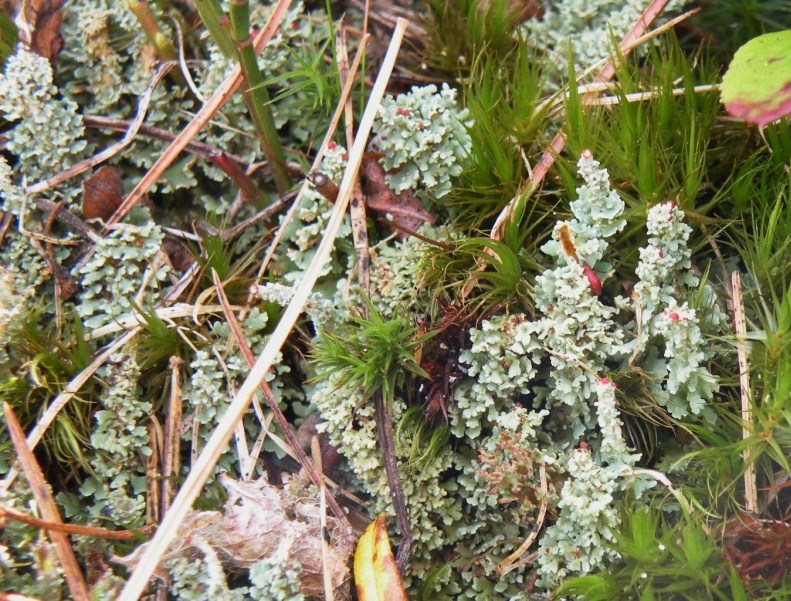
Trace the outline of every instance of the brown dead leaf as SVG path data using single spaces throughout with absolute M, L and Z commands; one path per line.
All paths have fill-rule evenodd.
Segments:
M 62 10 L 63 0 L 0 0 L 0 10 L 14 20 L 19 29 L 20 40 L 29 46 L 31 50 L 53 62 L 63 47 L 63 40 L 60 34 L 60 29 L 63 18 Z
M 385 171 L 376 159 L 370 156 L 363 156 L 361 171 L 364 181 L 363 190 L 366 197 L 366 206 L 370 209 L 383 214 L 386 218 L 397 226 L 401 226 L 409 231 L 416 231 L 424 222 L 434 223 L 436 218 L 427 212 L 420 201 L 410 190 L 406 190 L 397 196 L 387 184 L 385 178 Z M 403 240 L 408 234 L 399 231 L 398 237 Z

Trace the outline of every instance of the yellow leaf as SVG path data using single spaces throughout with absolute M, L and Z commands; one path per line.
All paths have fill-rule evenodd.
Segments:
M 359 601 L 409 601 L 393 556 L 385 526 L 385 518 L 382 513 L 367 528 L 359 540 L 356 549 L 354 559 L 354 573 L 357 592 Z

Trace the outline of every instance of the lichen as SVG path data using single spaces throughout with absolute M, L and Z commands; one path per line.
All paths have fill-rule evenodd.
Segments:
M 167 266 L 154 260 L 160 252 L 164 236 L 160 228 L 152 219 L 147 209 L 139 208 L 124 222 L 113 225 L 111 232 L 97 243 L 93 255 L 84 265 L 76 269 L 75 275 L 79 277 L 82 284 L 82 291 L 76 309 L 88 329 L 98 328 L 126 315 L 132 314 L 137 308 L 151 307 L 158 296 L 156 292 L 157 284 L 166 278 Z M 150 277 L 143 277 L 151 269 Z
M 14 125 L 6 134 L 8 138 L 7 149 L 18 158 L 16 165 L 19 174 L 31 183 L 56 174 L 83 157 L 88 145 L 84 138 L 84 128 L 77 104 L 60 96 L 58 89 L 53 82 L 53 70 L 47 59 L 19 45 L 14 53 L 6 62 L 4 74 L 0 75 L 0 110 L 7 121 Z M 65 188 L 64 200 L 73 201 L 76 191 L 72 188 Z M 18 215 L 18 207 L 11 205 L 11 209 Z
M 419 195 L 439 198 L 450 192 L 452 179 L 461 174 L 463 159 L 470 152 L 471 142 L 467 129 L 471 123 L 467 109 L 458 109 L 456 103 L 456 91 L 444 84 L 439 93 L 434 83 L 421 87 L 413 87 L 409 93 L 385 98 L 382 102 L 374 128 L 379 148 L 383 152 L 382 165 L 388 171 L 387 182 L 396 194 L 409 189 Z

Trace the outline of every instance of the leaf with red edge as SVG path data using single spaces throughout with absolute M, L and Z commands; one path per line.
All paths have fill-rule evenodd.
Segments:
M 721 89 L 721 98 L 727 112 L 748 122 L 763 126 L 791 113 L 791 30 L 763 35 L 753 39 L 738 50 L 722 80 Z

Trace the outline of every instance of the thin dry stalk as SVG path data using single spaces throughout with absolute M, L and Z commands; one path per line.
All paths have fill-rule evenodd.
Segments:
M 18 459 L 40 511 L 45 520 L 52 523 L 62 523 L 61 517 L 50 488 L 33 454 L 28 447 L 23 430 L 13 411 L 8 403 L 4 403 L 4 408 L 8 432 L 14 446 Z M 73 598 L 79 601 L 89 601 L 90 597 L 89 592 L 78 562 L 67 535 L 62 532 L 50 530 L 47 534 L 53 543 L 63 571 L 66 582 Z
M 151 416 L 148 425 L 149 444 L 151 449 L 151 453 L 146 459 L 146 516 L 148 524 L 157 524 L 163 512 L 161 512 L 161 498 L 160 491 L 162 482 L 162 478 L 160 468 L 160 456 L 159 452 L 161 447 L 158 441 L 161 440 L 161 430 L 155 416 Z
M 108 220 L 108 226 L 121 220 L 127 213 L 151 188 L 187 145 L 233 95 L 239 88 L 243 80 L 238 64 L 211 97 L 179 135 L 170 145 Z M 254 41 L 255 53 L 259 54 L 272 38 L 286 14 L 292 0 L 279 0 L 272 12 L 266 24 L 256 37 Z M 102 234 L 107 235 L 109 229 L 105 228 Z
M 296 289 L 293 300 L 288 306 L 259 358 L 223 416 L 176 497 L 171 508 L 143 554 L 140 562 L 131 575 L 118 601 L 135 601 L 139 598 L 152 574 L 205 483 L 212 473 L 217 461 L 228 442 L 235 425 L 241 418 L 255 392 L 273 364 L 280 350 L 301 312 L 324 264 L 328 259 L 346 212 L 353 182 L 357 176 L 369 135 L 393 68 L 407 24 L 406 20 L 399 20 L 361 122 L 354 147 L 350 151 L 349 161 L 340 188 L 339 198 L 334 206 L 323 237 L 314 258 Z
M 751 436 L 752 420 L 752 397 L 749 372 L 748 353 L 746 338 L 746 323 L 740 277 L 739 273 L 734 271 L 731 276 L 732 297 L 734 317 L 734 324 L 739 371 L 742 422 L 743 426 L 742 435 L 745 440 Z M 746 447 L 743 452 L 743 458 L 745 465 L 744 479 L 745 497 L 745 507 L 748 512 L 755 513 L 758 507 L 755 467 L 751 459 L 750 447 Z
M 61 522 L 54 522 L 34 517 L 10 507 L 0 505 L 0 518 L 8 518 L 39 529 L 73 535 L 121 541 L 136 541 L 142 539 L 142 534 L 128 530 L 114 531 L 103 528 L 78 524 L 69 524 Z
M 165 515 L 176 493 L 176 479 L 180 470 L 180 460 L 182 421 L 183 404 L 182 393 L 181 370 L 184 361 L 176 356 L 170 358 L 169 367 L 171 371 L 171 390 L 166 412 L 162 458 L 163 491 L 161 502 L 161 514 Z
M 295 455 L 300 465 L 306 472 L 316 487 L 323 490 L 324 484 L 321 475 L 314 469 L 313 465 L 300 444 L 293 429 L 279 407 L 277 400 L 266 382 L 262 379 L 259 385 L 274 416 L 290 447 L 291 454 Z M 253 368 L 255 364 L 255 358 L 250 347 L 245 339 L 239 323 L 231 309 L 216 271 L 212 271 L 212 275 L 219 300 L 225 309 L 224 313 L 234 338 L 249 366 Z M 331 496 L 328 502 L 333 512 L 340 521 L 349 524 L 345 513 Z

